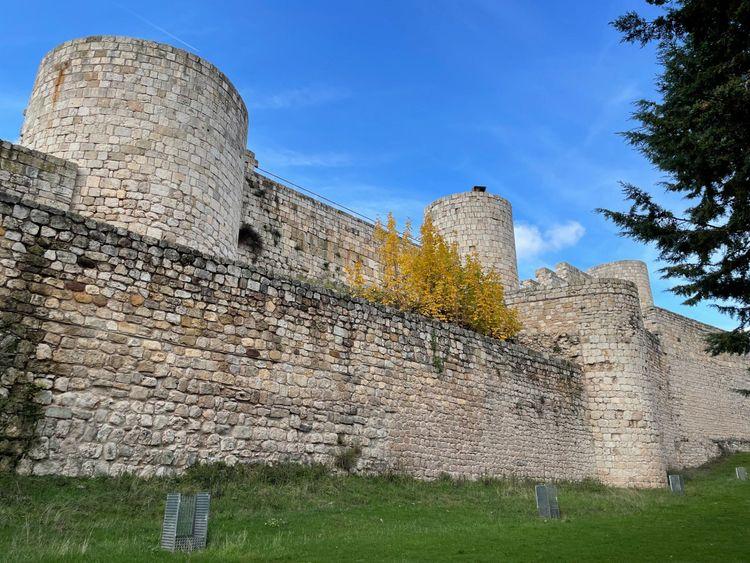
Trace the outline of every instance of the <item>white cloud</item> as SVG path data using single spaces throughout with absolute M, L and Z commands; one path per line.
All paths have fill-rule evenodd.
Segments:
M 515 224 L 515 233 L 516 251 L 519 259 L 537 255 L 541 253 L 544 246 L 544 242 L 543 237 L 538 227 L 529 225 L 519 224 Z
M 335 152 L 306 153 L 285 149 L 259 149 L 256 154 L 261 166 L 270 168 L 297 167 L 338 167 L 349 166 L 353 164 L 354 160 L 351 156 L 345 153 Z
M 340 101 L 349 97 L 351 93 L 345 89 L 327 86 L 309 86 L 300 88 L 286 90 L 267 96 L 260 96 L 256 97 L 250 92 L 246 97 L 247 105 L 251 110 L 258 109 L 282 109 L 315 106 Z
M 519 223 L 514 226 L 515 232 L 516 248 L 518 260 L 528 260 L 549 252 L 573 246 L 584 236 L 585 229 L 581 224 L 575 221 L 570 221 L 560 224 L 554 224 L 543 232 L 537 226 Z
M 570 221 L 564 224 L 554 225 L 544 233 L 551 250 L 557 250 L 575 245 L 583 236 L 585 232 L 585 228 L 579 223 L 575 221 Z

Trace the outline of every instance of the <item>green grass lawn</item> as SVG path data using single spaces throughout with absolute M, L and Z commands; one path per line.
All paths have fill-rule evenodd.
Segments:
M 422 482 L 404 477 L 366 477 L 334 475 L 322 468 L 287 465 L 275 467 L 260 466 L 231 469 L 215 466 L 197 468 L 182 478 L 144 480 L 130 477 L 86 479 L 0 475 L 0 560 L 96 560 L 100 561 L 183 560 L 188 556 L 158 550 L 164 498 L 168 491 L 212 491 L 208 550 L 191 555 L 190 560 L 273 560 L 316 561 L 347 560 L 604 560 L 715 561 L 750 560 L 750 483 L 734 479 L 734 466 L 750 466 L 750 454 L 738 454 L 706 467 L 686 473 L 686 496 L 678 497 L 665 490 L 638 491 L 606 488 L 592 483 L 558 485 L 562 520 L 542 521 L 536 516 L 533 483 L 503 480 Z

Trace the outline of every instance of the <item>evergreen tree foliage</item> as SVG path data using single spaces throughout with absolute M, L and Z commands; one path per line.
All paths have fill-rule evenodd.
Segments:
M 494 271 L 485 272 L 475 254 L 462 261 L 455 244 L 448 244 L 436 231 L 428 216 L 420 229 L 420 246 L 413 243 L 410 225 L 400 235 L 394 217 L 390 213 L 386 225 L 376 224 L 374 236 L 378 244 L 379 259 L 382 266 L 380 284 L 369 284 L 363 279 L 361 262 L 355 263 L 348 271 L 349 283 L 356 295 L 374 301 L 448 322 L 452 322 L 495 338 L 506 339 L 516 334 L 520 329 L 516 311 L 508 309 L 504 303 L 503 289 L 498 276 Z
M 623 41 L 645 45 L 656 44 L 661 71 L 656 83 L 661 101 L 639 100 L 633 116 L 640 126 L 624 134 L 626 139 L 667 176 L 659 187 L 683 197 L 685 209 L 676 211 L 657 203 L 647 191 L 628 183 L 623 183 L 624 194 L 631 203 L 629 211 L 598 210 L 620 227 L 622 234 L 647 243 L 653 243 L 668 266 L 661 270 L 665 278 L 675 278 L 679 283 L 672 291 L 686 298 L 685 303 L 691 305 L 704 301 L 718 302 L 718 309 L 733 316 L 739 323 L 734 331 L 709 335 L 708 350 L 715 354 L 724 352 L 742 354 L 750 352 L 750 183 L 750 0 L 647 0 L 648 4 L 659 7 L 662 14 L 650 21 L 634 12 L 627 13 L 612 23 L 623 35 Z

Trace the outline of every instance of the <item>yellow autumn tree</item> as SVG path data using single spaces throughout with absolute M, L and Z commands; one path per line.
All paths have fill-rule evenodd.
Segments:
M 499 339 L 506 339 L 519 332 L 520 326 L 516 312 L 505 306 L 502 286 L 496 273 L 492 271 L 485 272 L 476 254 L 468 256 L 462 261 L 456 245 L 447 243 L 435 229 L 430 218 L 426 218 L 420 230 L 420 245 L 414 244 L 408 223 L 404 232 L 399 234 L 395 219 L 389 213 L 386 225 L 378 222 L 375 227 L 374 237 L 377 243 L 381 270 L 379 284 L 367 283 L 363 275 L 361 263 L 357 262 L 347 269 L 349 283 L 356 295 L 377 302 L 418 313 L 444 321 L 453 322 Z

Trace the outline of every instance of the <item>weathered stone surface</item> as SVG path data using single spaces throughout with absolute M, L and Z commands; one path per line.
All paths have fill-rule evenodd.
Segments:
M 34 150 L 0 140 L 0 184 L 3 190 L 20 197 L 36 200 L 43 203 L 63 209 L 69 209 L 71 204 L 77 172 L 77 168 L 74 163 Z M 35 225 L 46 225 L 44 215 L 35 217 Z
M 241 97 L 225 75 L 208 62 L 184 50 L 146 40 L 107 36 L 97 36 L 69 41 L 49 52 L 41 63 L 26 113 L 21 139 L 22 145 L 76 163 L 78 171 L 71 209 L 87 216 L 115 224 L 147 236 L 184 244 L 225 257 L 235 257 L 242 201 L 242 184 L 247 127 L 247 111 Z M 71 200 L 70 190 L 57 198 Z M 35 189 L 42 190 L 41 181 L 34 180 Z
M 750 358 L 724 355 L 713 357 L 705 353 L 705 335 L 718 329 L 643 303 L 640 298 L 650 299 L 651 292 L 643 268 L 628 261 L 589 271 L 602 279 L 571 271 L 569 265 L 557 265 L 561 276 L 545 271 L 536 282 L 506 296 L 507 304 L 517 308 L 524 327 L 519 340 L 529 345 L 562 355 L 581 366 L 584 373 L 584 386 L 597 456 L 597 474 L 603 481 L 626 486 L 663 486 L 663 476 L 667 466 L 676 468 L 699 465 L 725 451 L 750 449 L 750 411 L 743 405 L 747 398 L 731 390 L 750 388 Z M 635 281 L 615 279 L 615 274 L 622 270 Z
M 0 300 L 5 311 L 21 311 L 44 295 L 41 308 L 29 310 L 28 321 L 44 327 L 44 343 L 52 352 L 44 366 L 28 366 L 30 378 L 50 380 L 50 405 L 46 407 L 45 434 L 55 435 L 37 472 L 84 474 L 130 470 L 146 475 L 177 471 L 198 460 L 287 460 L 330 462 L 347 446 L 361 447 L 360 471 L 394 469 L 429 478 L 444 473 L 474 477 L 486 474 L 581 479 L 595 474 L 591 436 L 585 416 L 580 370 L 572 364 L 519 346 L 485 338 L 459 328 L 342 297 L 325 290 L 278 277 L 236 263 L 220 262 L 184 247 L 171 246 L 169 259 L 161 244 L 104 224 L 91 225 L 97 237 L 70 237 L 85 220 L 79 216 L 45 209 L 53 218 L 45 244 L 56 251 L 37 263 L 30 253 L 12 250 L 16 232 L 27 247 L 40 242 L 39 237 L 19 228 L 29 220 L 2 214 L 0 222 L 11 236 L 0 238 L 0 271 L 9 281 L 0 288 Z M 93 269 L 59 261 L 60 253 L 80 255 L 100 247 L 99 235 L 108 241 L 110 259 Z M 446 369 L 435 371 L 431 342 L 434 334 Z M 80 296 L 107 295 L 103 306 Z M 246 283 L 227 282 L 228 276 Z M 0 194 L 0 201 L 16 202 Z

